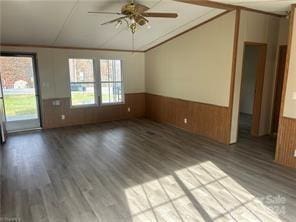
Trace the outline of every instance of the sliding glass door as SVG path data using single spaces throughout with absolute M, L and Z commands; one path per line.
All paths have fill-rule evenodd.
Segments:
M 35 69 L 35 57 L 32 55 L 27 55 L 19 54 L 21 55 L 11 54 L 1 54 L 0 61 L 0 71 L 4 104 L 6 121 L 6 127 L 8 132 L 24 130 L 38 128 L 40 127 L 40 123 L 38 98 L 38 94 L 36 88 L 37 85 Z

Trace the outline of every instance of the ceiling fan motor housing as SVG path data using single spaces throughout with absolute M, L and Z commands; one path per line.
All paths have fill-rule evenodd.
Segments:
M 121 13 L 125 15 L 132 15 L 136 13 L 136 5 L 134 4 L 127 4 L 123 6 L 121 10 Z
M 133 18 L 136 22 L 138 24 L 142 26 L 146 24 L 148 22 L 140 15 L 138 14 L 142 12 L 138 12 L 138 9 L 136 4 L 132 3 L 129 4 L 127 4 L 122 7 L 121 12 L 121 13 L 130 17 L 130 19 Z

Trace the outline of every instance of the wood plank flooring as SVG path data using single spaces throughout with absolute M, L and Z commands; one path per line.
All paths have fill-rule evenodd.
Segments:
M 38 221 L 81 221 L 85 222 L 100 221 L 240 221 L 287 221 L 296 222 L 296 171 L 273 163 L 274 142 L 268 138 L 251 138 L 243 130 L 240 134 L 240 140 L 238 144 L 231 146 L 222 145 L 201 137 L 164 125 L 143 119 L 135 119 L 101 124 L 63 128 L 11 135 L 8 141 L 1 149 L 1 212 L 0 221 Z

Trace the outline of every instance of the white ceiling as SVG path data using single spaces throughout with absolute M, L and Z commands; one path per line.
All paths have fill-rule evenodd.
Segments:
M 132 36 L 129 30 L 123 25 L 117 30 L 113 24 L 102 26 L 99 24 L 118 17 L 117 15 L 110 15 L 88 14 L 88 11 L 104 11 L 119 12 L 123 4 L 127 2 L 126 0 L 106 1 L 108 0 L 84 0 L 76 1 L 72 0 L 58 1 L 54 0 L 38 1 L 15 1 L 1 1 L 1 44 L 10 44 L 39 45 L 65 46 L 93 48 L 122 49 L 127 50 L 132 49 Z M 150 11 L 159 12 L 177 12 L 179 16 L 175 19 L 159 18 L 149 18 L 151 28 L 142 27 L 136 32 L 135 39 L 135 50 L 145 50 L 177 34 L 190 28 L 223 12 L 223 10 L 204 7 L 168 0 L 139 0 L 138 2 L 151 8 Z
M 295 4 L 296 2 L 296 0 L 215 0 L 213 1 L 230 4 L 247 7 L 250 8 L 264 11 L 274 13 L 285 15 L 288 10 L 289 12 L 291 4 Z
M 62 1 L 54 0 L 47 0 L 23 1 L 12 0 L 6 1 L 0 0 L 0 18 L 1 22 L 0 43 L 5 44 L 40 45 L 96 48 L 119 49 L 128 50 L 132 49 L 132 36 L 129 30 L 124 26 L 116 30 L 113 24 L 102 26 L 99 24 L 118 17 L 115 15 L 110 15 L 88 14 L 88 11 L 107 11 L 116 12 L 120 11 L 121 7 L 128 0 L 66 0 Z M 149 18 L 151 29 L 142 26 L 136 33 L 134 49 L 143 51 L 164 41 L 223 12 L 223 10 L 183 3 L 171 0 L 138 0 L 138 2 L 151 8 L 150 11 L 159 12 L 177 12 L 179 16 L 175 19 L 157 18 Z M 286 11 L 291 4 L 296 2 L 296 0 L 214 0 L 216 1 L 240 5 L 256 9 L 272 12 Z

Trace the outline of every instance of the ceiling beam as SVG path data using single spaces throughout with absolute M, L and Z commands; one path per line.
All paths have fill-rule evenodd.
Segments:
M 217 2 L 213 1 L 205 0 L 174 0 L 176 1 L 191 4 L 202 6 L 214 8 L 226 10 L 233 10 L 237 8 L 237 6 L 232 5 L 224 3 Z
M 230 10 L 240 9 L 243 10 L 250 11 L 263 14 L 279 17 L 285 17 L 285 15 L 275 14 L 277 13 L 268 12 L 260 10 L 254 9 L 247 7 L 235 5 L 225 3 L 217 2 L 210 0 L 173 0 L 176 1 L 191 4 L 196 5 L 213 8 L 219 9 Z
M 279 17 L 284 17 L 287 15 L 275 14 L 277 13 L 268 12 L 260 10 L 255 9 L 242 6 L 238 6 L 239 9 L 253 12 L 267 15 Z

